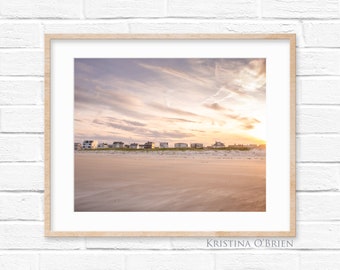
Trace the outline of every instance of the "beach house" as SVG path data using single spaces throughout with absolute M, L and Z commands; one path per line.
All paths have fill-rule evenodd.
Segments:
M 129 148 L 132 149 L 139 149 L 139 144 L 135 143 L 131 143 Z
M 174 147 L 177 148 L 188 148 L 188 144 L 186 143 L 175 143 Z
M 98 141 L 92 140 L 86 140 L 84 141 L 83 142 L 83 149 L 96 149 L 98 146 Z
M 213 148 L 224 148 L 225 146 L 225 144 L 221 142 L 216 141 L 215 144 L 212 145 Z
M 74 143 L 74 150 L 78 150 L 76 151 L 81 150 L 82 150 L 82 146 L 81 143 Z
M 118 148 L 124 148 L 124 143 L 120 141 L 115 141 L 117 142 L 113 142 L 112 147 L 117 149 Z
M 160 148 L 168 148 L 169 147 L 168 142 L 160 142 Z
M 155 147 L 155 146 L 154 142 L 151 142 L 149 141 L 144 144 L 144 149 L 154 149 Z
M 203 149 L 203 144 L 201 143 L 191 143 L 190 147 L 192 148 L 199 149 Z
M 109 148 L 109 147 L 107 143 L 100 143 L 99 145 L 98 143 L 98 148 L 101 149 Z

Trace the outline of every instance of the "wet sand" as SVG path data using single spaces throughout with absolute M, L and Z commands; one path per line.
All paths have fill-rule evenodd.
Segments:
M 178 156 L 171 154 L 161 154 L 156 152 L 147 154 L 119 153 L 75 152 L 75 211 L 206 211 L 266 211 L 265 158 L 258 159 L 243 157 L 234 159 L 211 155 L 199 155 L 182 153 Z

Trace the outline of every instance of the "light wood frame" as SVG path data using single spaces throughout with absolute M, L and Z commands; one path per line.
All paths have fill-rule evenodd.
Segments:
M 296 236 L 296 160 L 295 129 L 296 123 L 295 119 L 296 77 L 296 34 L 46 34 L 44 39 L 45 43 L 45 139 L 44 143 L 45 149 L 45 195 L 44 199 L 45 217 L 45 224 L 44 228 L 45 236 L 57 236 L 64 237 L 68 236 L 81 237 L 128 236 L 139 236 L 143 237 L 150 236 L 156 237 L 167 236 L 177 236 L 188 237 L 192 236 L 211 237 L 271 237 L 275 236 L 286 237 L 291 237 Z M 222 39 L 231 40 L 235 39 L 244 40 L 277 39 L 289 40 L 290 44 L 290 231 L 281 231 L 261 232 L 251 231 L 247 232 L 243 231 L 239 232 L 218 231 L 206 232 L 189 231 L 151 232 L 134 232 L 96 231 L 77 232 L 71 231 L 52 231 L 51 224 L 51 160 L 50 156 L 51 138 L 50 110 L 51 98 L 51 63 L 50 44 L 53 39 L 63 40 L 74 39 L 82 40 L 93 39 L 101 40 L 116 39 L 137 39 L 190 39 L 196 40 L 211 39 Z

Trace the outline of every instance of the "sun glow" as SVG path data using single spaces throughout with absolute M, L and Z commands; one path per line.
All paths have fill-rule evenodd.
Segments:
M 266 64 L 265 59 L 75 59 L 75 140 L 94 139 L 105 142 L 120 141 L 133 142 L 156 141 L 154 142 L 166 141 L 173 143 L 180 141 L 203 143 L 210 146 L 215 140 L 222 141 L 226 144 L 243 143 L 264 143 L 266 139 L 265 112 Z

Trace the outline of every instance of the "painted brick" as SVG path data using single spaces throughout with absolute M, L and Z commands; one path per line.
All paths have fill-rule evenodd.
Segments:
M 166 270 L 168 269 L 189 270 L 193 269 L 193 263 L 195 270 L 214 270 L 214 259 L 213 255 L 204 253 L 197 253 L 193 254 L 188 253 L 174 254 L 155 254 L 139 254 L 127 255 L 126 262 L 126 270 L 138 269 L 141 270 L 151 269 Z
M 13 270 L 39 270 L 39 259 L 38 254 L 26 254 L 20 253 L 2 254 L 0 251 L 0 268 L 3 270 Z
M 171 249 L 170 239 L 166 237 L 156 237 L 152 238 L 140 237 L 136 238 L 128 237 L 130 238 L 118 237 L 112 238 L 86 238 L 86 247 L 89 249 L 95 249 L 99 248 L 106 249 Z
M 10 135 L 6 136 L 0 136 L 0 162 L 11 161 L 43 161 L 43 140 L 42 136 L 19 136 Z
M 340 36 L 336 33 L 340 32 L 340 21 L 331 22 L 333 21 L 326 22 L 318 21 L 314 21 L 310 22 L 303 22 L 304 35 L 305 45 L 308 47 L 340 47 Z
M 297 190 L 302 191 L 320 191 L 339 190 L 340 186 L 340 165 L 336 164 L 297 164 Z
M 298 116 L 296 120 L 296 129 L 298 133 L 340 133 L 340 122 L 338 120 L 340 113 L 340 107 L 328 106 L 319 106 L 311 105 L 313 106 L 306 105 L 297 107 L 297 114 Z
M 82 0 L 66 1 L 68 0 L 60 0 L 56 1 L 52 0 L 13 0 L 9 1 L 2 1 L 0 8 L 0 13 L 3 17 L 10 18 L 82 18 L 83 14 L 82 12 L 83 8 Z
M 232 239 L 225 237 L 227 238 L 221 237 L 222 238 L 206 237 L 195 237 L 191 238 L 183 237 L 172 237 L 171 240 L 172 248 L 178 250 L 212 250 L 237 249 L 242 250 L 247 249 L 251 249 L 248 247 L 235 247 L 220 247 L 217 245 L 213 247 L 209 243 L 214 241 L 215 240 L 219 241 L 228 240 L 247 240 L 244 238 L 235 238 L 233 237 Z M 253 238 L 249 238 L 249 242 L 253 240 Z
M 111 18 L 134 17 L 161 17 L 165 15 L 165 0 L 148 0 L 150 1 L 142 0 L 119 0 L 115 1 L 101 0 L 85 0 L 85 16 L 88 18 Z
M 262 16 L 272 18 L 339 18 L 338 0 L 317 0 L 313 1 L 305 0 L 298 1 L 290 0 L 262 0 Z
M 106 253 L 88 252 L 71 252 L 67 252 L 51 253 L 44 253 L 40 255 L 40 270 L 48 270 L 71 269 L 75 269 L 90 270 L 94 269 L 99 270 L 119 270 L 124 269 L 124 254 L 119 254 L 104 252 Z
M 104 34 L 113 33 L 128 33 L 129 31 L 128 23 L 121 21 L 113 21 L 115 22 L 110 21 L 90 20 L 82 21 L 76 20 L 78 21 L 58 21 L 52 20 L 54 21 L 47 21 L 43 23 L 44 31 L 46 33 L 86 33 L 84 34 L 93 33 L 97 34 L 100 33 Z
M 297 228 L 297 236 L 294 242 L 294 248 L 299 249 L 340 249 L 340 222 L 299 222 Z
M 191 0 L 168 0 L 168 16 L 175 17 L 225 17 L 238 18 L 242 17 L 247 18 L 257 17 L 257 0 L 233 0 L 229 1 L 213 0 L 210 1 L 198 0 L 193 4 Z
M 302 135 L 297 137 L 296 141 L 297 145 L 297 161 L 308 162 L 336 162 L 340 161 L 340 135 Z
M 321 192 L 323 193 L 299 193 L 297 197 L 297 220 L 319 221 L 322 220 L 340 220 L 340 207 L 333 207 L 340 204 L 340 192 L 334 192 L 328 193 Z
M 0 22 L 0 48 L 10 48 L 33 47 L 40 47 L 40 25 L 37 23 L 18 23 Z
M 296 270 L 300 269 L 299 266 L 299 254 L 269 253 L 241 253 L 241 254 L 226 252 L 216 254 L 216 270 L 232 269 L 234 270 L 253 269 L 270 270 L 274 269 L 279 270 L 284 270 L 288 269 L 292 270 L 296 269 Z
M 129 22 L 131 33 L 217 33 L 221 34 L 224 33 L 228 34 L 243 33 L 286 33 L 297 33 L 297 42 L 300 47 L 303 43 L 302 36 L 302 27 L 298 21 L 260 21 L 238 20 L 197 20 L 189 19 L 191 20 L 183 19 L 163 19 L 156 22 L 148 20 L 143 20 L 133 21 Z
M 43 201 L 43 195 L 38 193 L 0 193 L 0 220 L 42 220 L 43 214 L 43 207 L 42 209 Z
M 190 20 L 190 21 L 183 19 L 176 20 L 168 19 L 165 20 L 159 20 L 155 23 L 154 21 L 146 20 L 141 20 L 131 21 L 129 24 L 131 33 L 203 33 L 201 32 L 208 33 L 219 33 L 219 27 L 218 23 L 208 21 L 196 20 Z
M 0 50 L 0 75 L 7 76 L 12 76 L 23 75 L 30 76 L 28 75 L 35 76 L 43 76 L 44 66 L 43 51 L 35 51 L 13 50 Z
M 285 250 L 294 249 L 298 250 L 303 249 L 340 249 L 340 222 L 319 222 L 301 221 L 297 223 L 297 234 L 296 238 L 263 238 L 259 237 L 255 238 L 234 238 L 233 236 L 232 240 L 244 240 L 255 241 L 256 239 L 283 240 L 293 240 L 293 247 L 281 248 L 271 248 L 273 249 L 280 249 Z M 222 241 L 225 239 L 230 240 L 231 238 L 205 238 L 201 237 L 189 238 L 185 238 L 174 237 L 171 240 L 174 249 L 183 250 L 195 250 L 199 249 L 220 250 L 245 250 L 241 247 L 236 248 L 234 247 L 216 247 L 214 248 L 207 245 L 207 239 Z M 262 247 L 261 249 L 270 249 L 270 248 Z M 252 250 L 249 247 L 248 250 Z
M 297 81 L 297 103 L 300 104 L 340 104 L 340 78 L 326 77 L 316 78 L 312 78 L 306 77 L 302 78 L 300 77 Z
M 43 190 L 44 186 L 44 167 L 43 163 L 27 163 L 23 164 L 7 163 L 0 163 L 0 169 L 1 181 L 0 190 L 7 191 L 12 191 L 16 190 L 23 191 L 39 191 Z
M 340 252 L 338 251 L 317 252 L 313 251 L 314 252 L 311 252 L 300 254 L 300 265 L 301 269 L 316 270 L 327 270 L 340 269 L 340 262 L 339 258 L 340 256 Z
M 325 49 L 321 50 L 317 49 L 298 49 L 297 52 L 297 75 L 340 75 L 340 50 L 330 49 Z
M 293 269 L 310 270 L 339 269 L 340 241 L 339 201 L 340 179 L 340 140 L 338 119 L 340 99 L 340 38 L 338 34 L 340 27 L 340 19 L 338 0 L 295 1 L 287 0 L 196 1 L 162 0 L 139 1 L 79 0 L 74 1 L 58 0 L 13 0 L 0 2 L 0 113 L 0 132 L 42 132 L 43 107 L 15 106 L 20 105 L 43 105 L 43 78 L 30 78 L 26 76 L 43 76 L 43 33 L 276 33 L 297 33 L 297 90 L 297 133 L 297 191 L 318 191 L 316 192 L 297 192 L 297 234 L 292 250 L 274 250 L 269 248 L 257 250 L 211 250 L 206 244 L 206 237 L 188 238 L 85 238 L 56 238 L 43 236 L 43 222 L 26 220 L 42 219 L 42 193 L 24 191 L 42 191 L 44 178 L 43 151 L 43 135 L 0 134 L 0 221 L 0 240 L 0 268 L 5 270 L 78 269 L 216 269 Z M 32 115 L 37 122 L 30 122 Z M 92 19 L 83 21 L 84 16 Z M 73 19 L 63 21 L 57 18 Z
M 278 20 L 268 21 L 244 21 L 236 22 L 236 24 L 234 20 L 231 22 L 223 22 L 219 24 L 221 33 L 239 33 L 262 34 L 267 34 L 274 33 L 272 34 L 283 33 L 287 34 L 291 33 L 295 33 L 296 35 L 297 46 L 303 46 L 302 29 L 301 24 L 297 21 L 292 21 L 286 20 L 282 21 Z
M 66 249 L 81 249 L 84 245 L 84 238 L 69 238 L 65 237 L 61 238 L 49 237 L 44 237 L 43 222 L 0 222 L 0 249 Z
M 43 104 L 43 81 L 39 79 L 26 79 L 16 78 L 11 80 L 7 79 L 0 79 L 0 105 L 35 105 L 35 104 L 39 105 Z
M 0 107 L 0 112 L 1 132 L 43 132 L 44 128 L 44 109 L 40 107 L 28 107 L 24 108 L 20 107 Z

